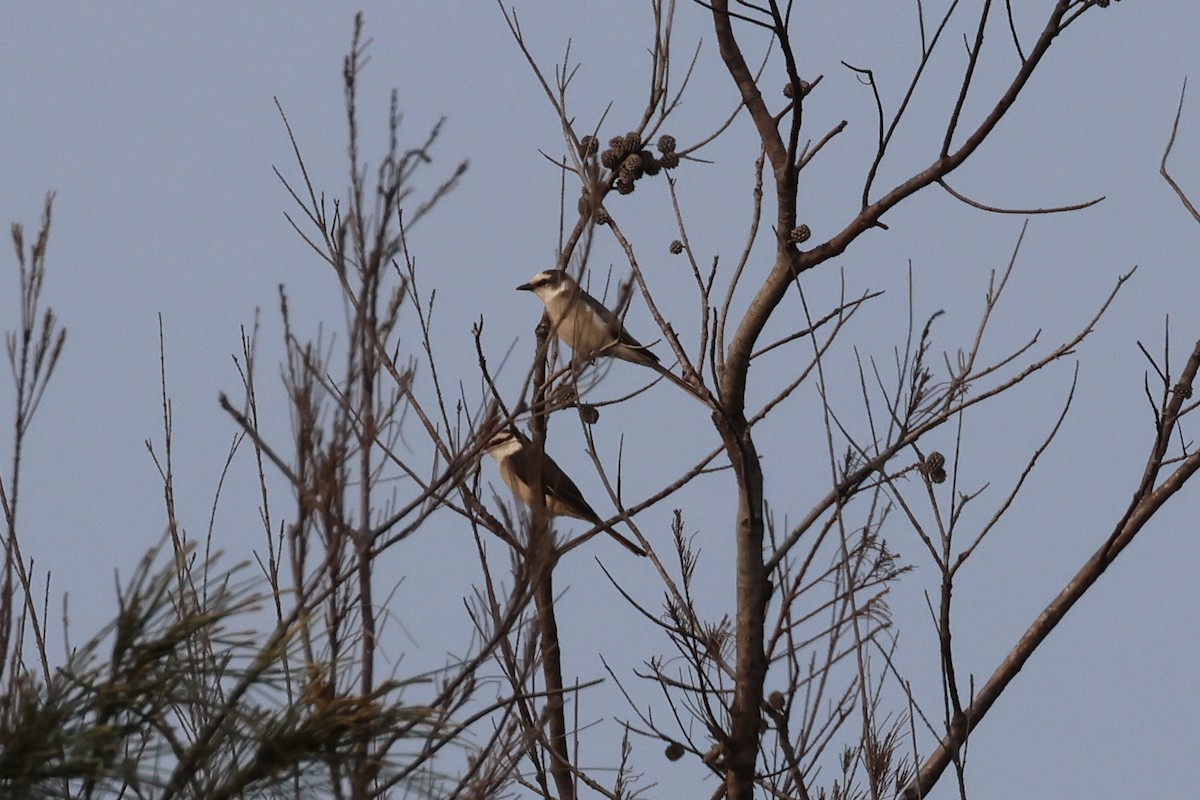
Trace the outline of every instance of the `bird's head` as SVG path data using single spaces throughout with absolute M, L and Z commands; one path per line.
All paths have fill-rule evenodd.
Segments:
M 488 439 L 484 449 L 497 460 L 512 454 L 522 447 L 522 443 L 518 434 L 509 426 L 505 425 L 494 431 Z
M 539 272 L 528 282 L 517 287 L 518 290 L 531 291 L 544 302 L 556 297 L 571 293 L 578 285 L 565 271 L 558 269 Z

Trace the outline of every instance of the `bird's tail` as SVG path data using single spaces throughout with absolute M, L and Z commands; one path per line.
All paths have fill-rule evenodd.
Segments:
M 616 531 L 610 527 L 606 526 L 601 528 L 604 532 L 608 534 L 627 549 L 639 556 L 646 557 L 647 553 L 644 549 L 634 542 Z
M 596 533 L 603 532 L 610 536 L 635 555 L 646 557 L 647 553 L 644 549 L 630 539 L 621 534 L 598 519 L 590 520 L 597 529 L 590 535 L 584 535 L 568 543 L 563 549 L 564 553 L 590 540 Z
M 711 399 L 707 392 L 692 385 L 680 377 L 676 375 L 667 368 L 658 362 L 646 364 L 646 365 L 678 387 L 697 399 L 706 405 L 711 405 Z

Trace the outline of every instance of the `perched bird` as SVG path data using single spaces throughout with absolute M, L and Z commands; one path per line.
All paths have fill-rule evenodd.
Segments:
M 502 480 L 522 503 L 532 507 L 534 501 L 535 459 L 537 454 L 528 440 L 510 428 L 504 427 L 491 436 L 486 446 L 487 452 L 496 460 Z M 584 520 L 595 525 L 602 525 L 603 521 L 587 502 L 576 485 L 549 456 L 543 453 L 541 457 L 540 477 L 544 494 L 543 498 L 544 506 L 551 516 L 564 516 Z M 608 527 L 602 529 L 631 551 L 640 556 L 646 556 L 646 552 L 635 543 Z
M 551 323 L 560 339 L 570 347 L 579 358 L 587 360 L 601 355 L 614 357 L 653 368 L 659 364 L 659 359 L 626 331 L 620 319 L 611 311 L 581 288 L 566 271 L 555 269 L 538 273 L 527 283 L 517 286 L 518 290 L 531 291 L 544 303 Z
M 544 303 L 549 320 L 559 338 L 570 347 L 579 359 L 586 361 L 602 356 L 613 357 L 647 367 L 662 375 L 688 392 L 698 396 L 697 390 L 662 366 L 657 356 L 627 332 L 618 316 L 581 288 L 566 271 L 555 269 L 538 273 L 527 283 L 517 286 L 518 290 L 531 291 Z

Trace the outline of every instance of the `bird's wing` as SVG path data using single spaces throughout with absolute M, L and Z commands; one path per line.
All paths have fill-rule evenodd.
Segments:
M 603 521 L 587 502 L 579 489 L 566 473 L 547 455 L 542 459 L 541 479 L 551 513 L 570 516 L 598 524 Z M 531 456 L 533 452 L 533 444 L 526 442 L 524 448 L 509 460 L 515 476 L 523 483 L 533 488 L 535 477 Z
M 578 518 L 602 527 L 603 521 L 585 500 L 580 490 L 552 459 L 547 456 L 543 459 L 541 476 L 546 496 L 547 510 L 554 515 Z M 527 457 L 532 451 L 532 445 L 527 442 L 522 450 L 508 458 L 507 462 L 515 478 L 533 491 L 533 472 L 531 458 Z M 636 555 L 647 556 L 646 550 L 608 526 L 600 528 Z
M 639 351 L 656 363 L 660 360 L 658 356 L 642 344 L 627 331 L 617 315 L 588 293 L 580 289 L 579 294 L 580 301 L 584 303 L 587 308 L 602 319 L 607 321 L 609 325 L 616 333 L 618 345 L 622 345 Z

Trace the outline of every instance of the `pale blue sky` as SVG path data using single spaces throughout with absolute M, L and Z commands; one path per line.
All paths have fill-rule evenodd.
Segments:
M 35 228 L 45 192 L 57 191 L 46 295 L 69 332 L 68 347 L 30 438 L 21 508 L 24 553 L 53 574 L 52 598 L 70 592 L 73 639 L 81 641 L 112 615 L 114 569 L 127 570 L 164 530 L 161 491 L 144 439 L 161 444 L 157 314 L 163 314 L 181 510 L 192 536 L 201 536 L 234 425 L 216 406 L 219 390 L 236 396 L 239 331 L 262 308 L 261 381 L 273 389 L 274 433 L 286 436 L 286 412 L 273 381 L 280 353 L 276 286 L 286 283 L 303 328 L 343 323 L 335 283 L 284 221 L 291 202 L 270 168 L 298 174 L 273 98 L 285 108 L 317 184 L 334 197 L 344 193 L 345 135 L 339 75 L 356 7 L 327 4 L 62 5 L 25 3 L 0 8 L 0 220 Z M 950 182 L 958 190 L 998 206 L 1057 205 L 1107 195 L 1105 203 L 1076 215 L 1033 218 L 987 355 L 996 356 L 1040 330 L 1047 350 L 1090 318 L 1119 275 L 1139 266 L 1097 334 L 1080 349 L 1080 383 L 1072 415 L 1006 524 L 988 541 L 958 590 L 960 666 L 982 682 L 1027 625 L 1108 532 L 1140 474 L 1151 430 L 1137 340 L 1158 354 L 1168 314 L 1177 358 L 1198 336 L 1200 226 L 1189 218 L 1156 172 L 1184 77 L 1200 77 L 1200 6 L 1190 0 L 1128 2 L 1092 12 L 1065 35 L 994 138 Z M 557 122 L 493 3 L 365 3 L 371 58 L 360 88 L 366 154 L 379 151 L 390 88 L 397 87 L 410 143 L 447 116 L 426 187 L 464 158 L 471 164 L 460 188 L 412 232 L 411 246 L 424 287 L 439 292 L 435 326 L 443 376 L 479 397 L 470 328 L 482 315 L 495 363 L 517 339 L 520 359 L 529 351 L 539 307 L 512 288 L 552 262 L 557 237 L 559 176 L 538 151 L 562 152 Z M 970 797 L 1195 797 L 1191 766 L 1200 754 L 1197 496 L 1189 486 L 1079 605 L 1024 670 L 970 742 Z M 953 352 L 974 328 L 990 270 L 1006 264 L 1024 218 L 983 215 L 931 188 L 884 218 L 891 230 L 872 232 L 809 281 L 814 298 L 834 297 L 842 269 L 851 292 L 885 288 L 889 297 L 863 317 L 844 342 L 886 362 L 905 336 L 902 299 L 912 263 L 918 318 L 945 308 L 935 344 Z M 814 139 L 842 118 L 851 124 L 803 179 L 802 216 L 819 240 L 843 225 L 856 206 L 875 121 L 870 95 L 839 62 L 874 68 L 892 104 L 916 50 L 912 3 L 798 4 L 801 71 L 826 76 L 806 110 Z M 572 38 L 572 57 L 582 63 L 571 109 L 586 128 L 614 101 L 603 136 L 627 131 L 643 100 L 649 31 L 644 2 L 562 4 L 516 2 L 534 53 L 550 67 Z M 389 649 L 414 665 L 432 664 L 467 641 L 438 641 L 436 629 L 464 623 L 458 600 L 473 576 L 466 525 L 447 515 L 403 552 L 399 605 L 422 604 Z M 964 486 L 992 485 L 977 511 L 984 519 L 1056 418 L 1074 366 L 1067 362 L 967 421 Z M 744 241 L 754 144 L 744 119 L 697 164 L 677 171 L 685 215 L 698 253 L 732 263 Z M 701 408 L 658 385 L 647 399 L 607 412 L 598 445 L 613 458 L 624 433 L 630 485 L 651 484 L 716 439 Z M 616 597 L 590 556 L 599 554 L 653 606 L 661 594 L 637 564 L 591 545 L 565 565 L 566 618 L 604 604 L 614 609 L 571 657 L 581 679 L 601 676 L 595 650 L 616 648 L 624 675 L 664 647 Z M 810 396 L 764 431 L 764 464 L 775 509 L 796 519 L 828 478 Z M 703 8 L 680 2 L 676 48 L 681 57 L 702 42 L 695 86 L 667 130 L 686 143 L 704 137 L 734 106 Z M 696 312 L 689 295 L 667 298 L 685 266 L 665 253 L 674 232 L 662 182 L 617 201 L 670 318 L 690 332 Z M 918 570 L 892 597 L 902 633 L 900 654 L 934 711 L 938 700 L 923 593 L 937 584 L 918 543 L 897 515 L 886 537 Z M 715 609 L 732 592 L 729 487 L 718 477 L 679 499 L 706 557 L 701 569 Z M 216 520 L 214 539 L 236 560 L 262 548 L 250 458 L 239 455 Z M 879 186 L 927 162 L 938 142 L 936 120 L 905 127 Z M 1173 172 L 1200 199 L 1200 90 L 1185 107 Z M 551 448 L 604 514 L 610 507 L 573 424 Z M 696 765 L 668 764 L 654 744 L 638 763 L 667 796 Z M 796 354 L 768 361 L 751 375 L 759 398 L 788 374 Z M 8 254 L 0 265 L 0 321 L 13 328 L 15 270 Z M 988 93 L 1013 62 L 999 35 L 979 86 Z M 585 700 L 584 713 L 631 716 L 602 689 Z M 953 84 L 936 79 L 913 112 L 942 109 Z M 645 529 L 665 542 L 669 508 L 647 513 Z M 602 241 L 591 267 L 622 266 L 618 249 Z M 620 365 L 609 376 L 614 396 L 642 376 Z M 1028 31 L 1048 2 L 1013 2 Z M 858 377 L 849 370 L 833 378 L 834 392 L 853 399 Z M 961 64 L 961 44 L 950 43 L 934 68 Z M 650 320 L 636 300 L 628 322 L 636 335 Z M 524 374 L 521 359 L 501 377 L 511 389 Z M 429 591 L 454 586 L 431 616 Z M 0 452 L 7 452 L 12 433 L 0 418 Z M 0 415 L 11 415 L 10 392 L 3 391 Z M 948 778 L 934 796 L 955 796 Z

